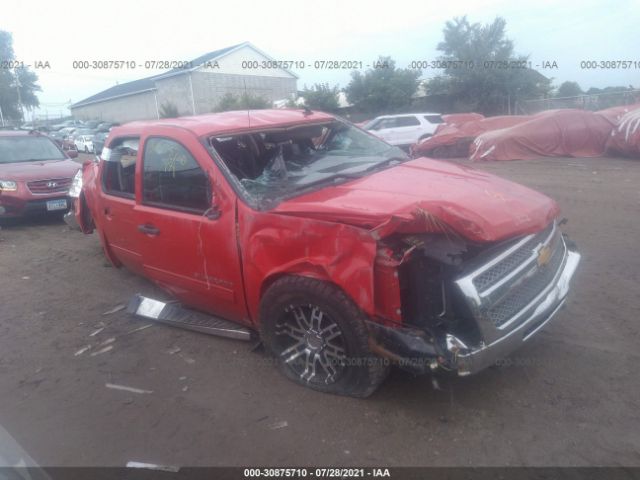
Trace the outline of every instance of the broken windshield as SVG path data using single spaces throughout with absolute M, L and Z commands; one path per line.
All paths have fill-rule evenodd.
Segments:
M 380 169 L 409 159 L 406 153 L 349 124 L 336 120 L 328 123 L 296 126 L 283 129 L 260 131 L 231 136 L 209 137 L 208 146 L 211 152 L 215 151 L 222 160 L 245 198 L 256 207 L 276 204 L 279 200 L 361 176 Z

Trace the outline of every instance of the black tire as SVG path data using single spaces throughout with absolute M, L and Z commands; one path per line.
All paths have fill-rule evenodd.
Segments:
M 261 336 L 266 351 L 275 358 L 280 370 L 290 379 L 301 385 L 323 392 L 364 398 L 372 394 L 384 380 L 389 370 L 389 362 L 373 354 L 369 348 L 369 336 L 363 312 L 337 287 L 328 283 L 306 277 L 289 276 L 276 280 L 263 296 L 260 306 Z

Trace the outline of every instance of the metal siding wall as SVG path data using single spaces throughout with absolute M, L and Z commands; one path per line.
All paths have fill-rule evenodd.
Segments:
M 238 96 L 246 91 L 253 95 L 260 95 L 272 101 L 291 97 L 297 90 L 297 82 L 295 78 L 212 73 L 195 71 L 191 73 L 192 77 L 196 114 L 211 113 L 225 93 L 231 93 Z M 71 109 L 74 118 L 83 120 L 98 119 L 109 121 L 124 122 L 157 118 L 154 92 L 145 92 L 138 94 Z M 164 103 L 173 103 L 178 109 L 180 115 L 192 115 L 191 93 L 189 85 L 188 73 L 156 81 L 158 108 Z
M 197 113 L 210 113 L 215 107 L 223 96 L 228 93 L 238 96 L 245 92 L 245 86 L 248 93 L 265 97 L 271 101 L 289 98 L 297 91 L 297 83 L 295 78 L 288 78 L 261 76 L 240 75 L 200 72 L 192 72 L 193 87 Z
M 92 119 L 117 122 L 122 123 L 135 120 L 156 119 L 156 108 L 154 96 L 154 92 L 145 92 L 137 94 L 70 109 L 74 118 L 82 120 L 92 120 Z
M 188 74 L 182 74 L 155 81 L 158 94 L 158 101 L 159 107 L 168 102 L 176 106 L 181 115 L 193 115 L 192 106 L 191 95 L 188 78 Z

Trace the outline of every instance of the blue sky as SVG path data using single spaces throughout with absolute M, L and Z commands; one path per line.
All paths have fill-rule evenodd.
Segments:
M 37 60 L 48 61 L 52 69 L 38 71 L 43 92 L 38 97 L 50 115 L 65 109 L 59 105 L 70 100 L 76 102 L 114 84 L 158 73 L 138 67 L 134 70 L 78 71 L 71 68 L 74 59 L 153 59 L 180 60 L 193 58 L 206 52 L 248 40 L 276 59 L 360 60 L 367 63 L 382 55 L 391 55 L 401 67 L 413 60 L 431 60 L 437 57 L 436 46 L 441 39 L 444 22 L 456 16 L 467 15 L 470 21 L 485 23 L 500 15 L 506 19 L 508 35 L 514 41 L 517 53 L 529 55 L 534 65 L 546 61 L 557 62 L 559 69 L 539 70 L 557 84 L 567 80 L 577 81 L 583 89 L 613 85 L 640 85 L 640 68 L 625 70 L 587 70 L 579 68 L 581 60 L 633 60 L 640 64 L 640 0 L 610 2 L 591 0 L 537 1 L 465 0 L 448 2 L 395 0 L 391 2 L 325 0 L 321 2 L 281 0 L 255 2 L 129 1 L 116 0 L 107 2 L 75 1 L 3 0 L 0 28 L 13 33 L 16 56 L 27 64 Z M 308 68 L 294 71 L 300 76 L 299 88 L 319 81 L 346 86 L 350 78 L 349 71 L 321 71 Z

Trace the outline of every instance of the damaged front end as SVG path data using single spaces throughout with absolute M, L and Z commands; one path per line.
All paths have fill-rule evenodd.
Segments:
M 554 221 L 541 231 L 518 238 L 489 245 L 472 243 L 453 233 L 391 236 L 381 241 L 376 260 L 376 309 L 378 318 L 368 323 L 371 350 L 411 371 L 422 373 L 441 369 L 454 371 L 461 375 L 472 374 L 494 364 L 520 346 L 546 324 L 564 303 L 569 285 L 581 257 L 572 249 Z

